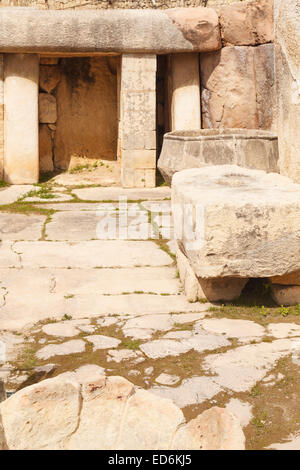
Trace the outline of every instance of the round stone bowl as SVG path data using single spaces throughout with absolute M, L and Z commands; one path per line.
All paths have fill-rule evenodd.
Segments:
M 165 134 L 161 153 L 158 162 L 158 167 L 168 185 L 171 185 L 173 174 L 181 170 L 192 168 L 200 168 L 205 166 L 214 165 L 234 164 L 246 168 L 263 170 L 267 172 L 279 172 L 277 164 L 278 160 L 278 140 L 276 135 L 268 131 L 252 129 L 203 129 L 201 130 L 176 131 Z

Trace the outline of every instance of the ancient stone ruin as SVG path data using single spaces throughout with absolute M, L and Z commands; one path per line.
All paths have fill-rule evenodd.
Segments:
M 0 0 L 0 450 L 203 450 L 300 448 L 300 347 L 300 0 Z

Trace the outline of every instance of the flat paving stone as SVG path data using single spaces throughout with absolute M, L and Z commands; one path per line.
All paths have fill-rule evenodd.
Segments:
M 142 344 L 140 348 L 148 358 L 155 359 L 163 358 L 169 356 L 178 356 L 187 352 L 192 348 L 189 345 L 182 342 L 166 339 L 160 339 Z
M 298 345 L 292 340 L 283 339 L 276 340 L 271 343 L 264 343 L 242 346 L 224 353 L 209 355 L 205 360 L 203 366 L 205 370 L 215 374 L 214 378 L 215 382 L 219 383 L 221 386 L 236 392 L 242 392 L 249 391 L 259 381 L 263 379 L 272 368 L 274 368 L 277 362 L 280 358 L 293 353 L 294 349 Z
M 108 351 L 107 360 L 108 362 L 113 361 L 119 363 L 125 360 L 130 360 L 130 361 L 138 359 L 138 362 L 141 362 L 140 359 L 145 360 L 140 351 L 134 351 L 127 349 L 122 349 L 118 350 L 110 350 Z
M 150 389 L 151 392 L 164 398 L 168 398 L 173 400 L 175 404 L 182 408 L 183 408 L 189 405 L 204 403 L 203 402 L 210 399 L 219 393 L 222 389 L 219 384 L 215 383 L 213 379 L 209 377 L 201 376 L 203 377 L 193 377 L 182 381 L 181 385 L 174 387 L 160 386 L 155 386 Z
M 29 191 L 38 189 L 35 187 L 37 186 L 29 185 L 13 185 L 0 190 L 0 204 L 3 205 L 7 204 L 11 204 L 15 202 L 29 192 Z
M 49 240 L 64 240 L 69 241 L 92 240 L 98 239 L 101 240 L 146 240 L 155 238 L 152 226 L 148 221 L 147 212 L 141 213 L 135 217 L 128 217 L 125 213 L 124 218 L 119 211 L 115 214 L 112 212 L 70 211 L 58 212 L 53 215 L 50 222 L 46 225 L 46 238 Z
M 246 427 L 250 422 L 253 417 L 252 410 L 252 406 L 250 403 L 244 402 L 236 398 L 232 398 L 226 405 L 225 408 L 231 413 L 237 417 L 242 427 Z
M 23 267 L 68 267 L 72 268 L 119 267 L 152 266 L 158 266 L 171 265 L 173 262 L 172 258 L 166 253 L 159 249 L 155 243 L 150 241 L 112 241 L 108 240 L 102 241 L 69 242 L 16 242 L 14 248 L 16 253 L 21 253 Z
M 295 337 L 300 336 L 300 325 L 295 324 L 291 323 L 274 323 L 268 325 L 267 330 L 268 334 L 274 337 L 279 339 L 280 338 Z
M 129 198 L 127 200 L 160 200 L 166 198 L 170 198 L 171 194 L 171 191 L 169 187 L 146 188 L 142 189 L 129 189 L 117 187 L 105 188 L 107 187 L 92 187 L 86 188 L 76 189 L 72 191 L 79 199 L 91 201 L 119 201 L 120 196 Z
M 43 332 L 50 336 L 66 337 L 70 337 L 77 336 L 80 332 L 76 327 L 71 324 L 67 322 L 59 322 L 57 323 L 51 323 L 43 326 L 42 329 Z
M 0 266 L 3 268 L 9 268 L 13 267 L 20 268 L 21 266 L 21 260 L 19 254 L 15 251 L 14 246 L 15 248 L 15 243 L 11 241 L 5 240 L 4 241 L 0 241 Z
M 286 442 L 276 443 L 270 445 L 265 449 L 278 450 L 300 450 L 300 433 L 290 436 L 286 439 Z
M 254 337 L 261 337 L 265 335 L 265 329 L 260 325 L 252 321 L 235 319 L 219 318 L 221 319 L 206 319 L 198 323 L 203 329 L 209 332 L 220 334 L 224 334 L 229 337 L 235 338 Z
M 5 240 L 37 240 L 41 238 L 43 226 L 46 219 L 46 217 L 41 215 L 30 215 L 14 213 L 0 213 L 0 239 Z
M 108 336 L 102 335 L 89 335 L 91 336 L 86 336 L 85 339 L 93 344 L 93 350 L 106 349 L 117 347 L 121 342 L 120 340 Z
M 68 201 L 73 199 L 72 195 L 70 194 L 65 194 L 60 192 L 54 193 L 56 192 L 51 192 L 51 195 L 54 197 L 49 198 L 45 198 L 37 196 L 33 196 L 27 197 L 23 199 L 23 202 L 44 202 L 49 201 L 51 200 L 53 202 Z
M 108 203 L 103 204 L 97 203 L 81 203 L 77 202 L 71 203 L 47 203 L 41 204 L 35 204 L 34 206 L 38 208 L 42 208 L 51 209 L 58 211 L 90 211 L 94 212 L 98 210 L 100 206 L 103 206 L 102 209 L 108 211 L 114 210 L 119 205 L 116 203 L 112 204 Z
M 85 351 L 86 343 L 82 340 L 72 340 L 59 344 L 49 344 L 40 349 L 36 354 L 38 359 L 46 360 L 53 356 L 60 355 L 67 355 L 77 353 L 81 353 Z
M 159 201 L 160 200 L 156 201 L 143 201 L 141 204 L 145 209 L 151 212 L 158 213 L 167 213 L 167 214 L 171 212 L 171 201 L 163 201 L 165 200 Z
M 79 382 L 82 383 L 89 382 L 90 380 L 95 381 L 99 379 L 105 375 L 105 368 L 99 366 L 95 364 L 87 364 L 80 367 L 75 370 L 76 376 Z

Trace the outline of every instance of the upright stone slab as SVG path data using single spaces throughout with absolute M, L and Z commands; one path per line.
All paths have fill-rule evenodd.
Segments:
M 3 171 L 4 151 L 4 80 L 3 59 L 3 54 L 0 54 L 0 180 L 4 179 L 3 178 Z
M 170 56 L 170 62 L 171 102 L 171 125 L 172 131 L 179 130 L 201 129 L 200 96 L 199 65 L 199 54 L 195 53 L 183 53 L 181 54 L 175 54 Z
M 156 147 L 156 56 L 149 54 L 124 54 L 122 57 L 121 74 L 121 91 L 120 96 L 121 118 L 120 128 L 121 132 L 121 149 L 122 183 L 123 187 L 155 187 Z
M 38 182 L 39 170 L 38 118 L 38 97 L 39 75 L 39 57 L 35 54 L 5 54 L 4 63 L 4 101 L 5 109 L 4 132 L 4 180 L 13 184 L 26 184 Z

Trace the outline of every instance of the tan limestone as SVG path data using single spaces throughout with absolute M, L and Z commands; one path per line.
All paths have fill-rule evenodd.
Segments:
M 39 127 L 39 168 L 41 173 L 53 172 L 54 166 L 53 168 L 52 148 L 52 143 L 51 132 L 47 124 L 41 124 Z
M 4 153 L 4 177 L 7 182 L 14 184 L 25 184 L 38 182 L 39 170 L 38 133 L 38 94 L 39 72 L 39 60 L 38 55 L 30 54 L 6 54 L 4 63 L 5 87 L 4 102 L 5 102 Z

